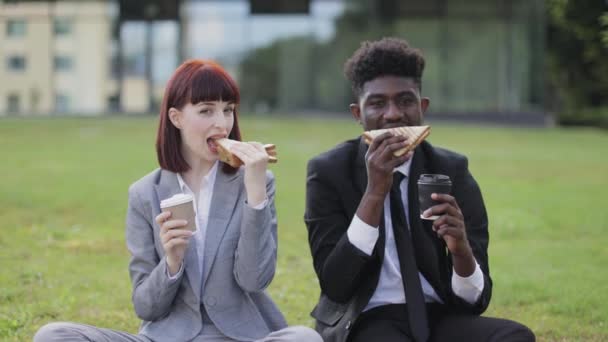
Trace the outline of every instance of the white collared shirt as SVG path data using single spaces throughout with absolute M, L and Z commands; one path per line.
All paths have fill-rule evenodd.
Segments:
M 210 207 L 219 162 L 216 162 L 209 171 L 203 178 L 200 185 L 199 194 L 198 199 L 185 182 L 180 174 L 177 175 L 179 186 L 183 193 L 192 195 L 194 198 L 195 196 L 194 203 L 196 217 L 195 221 L 197 230 L 193 236 L 196 240 L 197 248 L 197 254 L 199 262 L 199 270 L 201 275 L 203 274 L 204 246 Z M 177 274 L 169 278 L 171 279 L 175 279 L 180 276 L 183 269 L 183 262 L 182 266 Z
M 386 195 L 384 202 L 385 240 L 384 257 L 377 286 L 364 311 L 383 305 L 394 304 L 401 304 L 406 302 L 399 261 L 393 233 L 390 206 L 390 196 Z M 367 255 L 371 255 L 379 236 L 378 227 L 372 227 L 355 215 L 347 231 L 347 235 L 350 242 Z M 474 273 L 468 277 L 460 277 L 454 270 L 452 278 L 452 288 L 455 294 L 471 304 L 475 303 L 481 294 L 484 286 L 483 274 L 477 262 Z M 408 208 L 408 180 L 411 164 L 411 159 L 394 169 L 394 172 L 401 172 L 405 177 L 400 186 L 402 199 L 404 208 Z M 419 273 L 423 292 L 426 302 L 442 302 L 438 295 L 423 275 Z M 409 223 L 409 211 L 405 210 L 406 219 Z

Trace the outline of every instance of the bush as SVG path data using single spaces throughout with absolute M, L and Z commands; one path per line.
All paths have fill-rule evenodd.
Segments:
M 565 126 L 588 126 L 599 127 L 604 129 L 608 129 L 608 107 L 599 107 L 597 108 L 587 108 L 580 110 L 575 111 L 573 110 L 564 112 L 559 114 L 557 118 L 560 125 Z

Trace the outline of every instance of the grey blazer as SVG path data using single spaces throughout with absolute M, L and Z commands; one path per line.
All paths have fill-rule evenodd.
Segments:
M 234 174 L 223 173 L 221 165 L 218 169 L 210 209 L 204 249 L 204 260 L 198 260 L 196 250 L 197 244 L 195 239 L 191 239 L 184 261 L 184 271 L 178 279 L 172 281 L 168 280 L 165 256 L 159 234 L 160 228 L 154 219 L 160 212 L 160 200 L 181 192 L 176 174 L 166 170 L 157 169 L 131 185 L 129 189 L 129 202 L 126 221 L 126 242 L 131 255 L 129 270 L 132 283 L 132 300 L 136 314 L 143 320 L 140 333 L 155 341 L 187 341 L 199 334 L 202 327 L 201 305 L 218 329 L 228 337 L 238 340 L 249 341 L 262 338 L 287 326 L 283 316 L 264 290 L 270 283 L 274 275 L 277 257 L 277 223 L 274 203 L 275 193 L 273 173 L 267 172 L 267 187 L 268 203 L 262 210 L 255 210 L 247 205 L 242 169 Z M 199 262 L 203 262 L 203 275 L 200 274 Z

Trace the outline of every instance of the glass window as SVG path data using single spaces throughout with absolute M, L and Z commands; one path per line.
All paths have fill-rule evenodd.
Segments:
M 145 77 L 146 55 L 145 45 L 146 39 L 146 24 L 142 22 L 125 22 L 121 27 L 122 53 L 122 67 L 123 75 L 131 77 Z
M 54 59 L 54 69 L 57 71 L 68 71 L 72 69 L 73 67 L 73 61 L 71 57 L 67 56 L 55 56 Z
M 72 20 L 69 18 L 55 18 L 54 23 L 54 33 L 56 36 L 60 36 L 69 35 L 72 31 Z
M 154 38 L 152 42 L 152 79 L 155 84 L 165 84 L 169 79 L 178 64 L 176 51 L 177 47 L 176 43 L 178 39 L 178 31 L 179 27 L 176 23 L 165 21 L 157 21 L 152 27 L 152 35 Z
M 19 113 L 20 109 L 20 98 L 18 94 L 9 94 L 7 97 L 7 111 L 10 113 Z
M 109 111 L 114 112 L 119 112 L 120 110 L 120 96 L 117 94 L 116 94 L 109 96 L 107 99 L 107 107 Z
M 10 19 L 6 21 L 6 35 L 9 37 L 21 37 L 25 36 L 26 30 L 26 24 L 25 20 L 21 19 Z
M 65 94 L 56 94 L 55 101 L 55 111 L 60 113 L 69 112 L 71 104 L 71 100 L 69 96 Z
M 21 71 L 25 70 L 26 66 L 26 61 L 24 56 L 9 56 L 7 59 L 7 70 L 12 71 Z

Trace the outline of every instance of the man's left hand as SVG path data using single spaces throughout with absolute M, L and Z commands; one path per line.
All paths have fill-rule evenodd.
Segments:
M 434 200 L 441 203 L 426 210 L 422 215 L 426 217 L 436 215 L 441 216 L 433 222 L 433 229 L 446 243 L 447 247 L 452 255 L 458 257 L 463 257 L 467 258 L 472 256 L 472 252 L 467 238 L 465 225 L 463 215 L 454 197 L 450 195 L 433 193 L 431 197 Z

